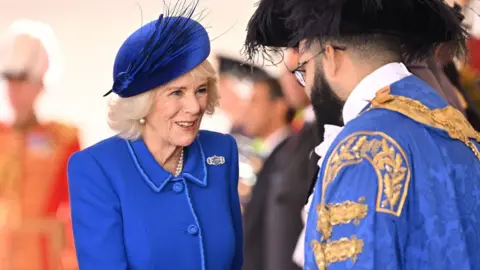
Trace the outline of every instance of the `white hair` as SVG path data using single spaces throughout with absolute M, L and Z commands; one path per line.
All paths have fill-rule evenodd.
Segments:
M 145 118 L 149 113 L 155 101 L 156 94 L 156 90 L 161 88 L 161 87 L 154 90 L 147 91 L 141 94 L 132 97 L 124 98 L 116 96 L 109 102 L 108 109 L 108 125 L 124 139 L 133 140 L 137 139 L 142 136 L 144 125 L 140 123 L 140 119 Z M 188 73 L 196 78 L 207 78 L 208 82 L 208 101 L 205 113 L 208 114 L 213 114 L 218 103 L 218 82 L 217 75 L 214 68 L 208 60 L 207 59 Z

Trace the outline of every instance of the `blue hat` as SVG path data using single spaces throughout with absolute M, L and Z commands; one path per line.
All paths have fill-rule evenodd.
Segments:
M 113 77 L 114 81 L 112 89 L 103 96 L 105 96 L 113 92 L 124 98 L 134 96 L 143 93 L 166 83 L 180 76 L 193 69 L 207 59 L 210 53 L 210 40 L 206 29 L 196 21 L 188 17 L 179 16 L 171 17 L 162 14 L 159 19 L 151 22 L 141 27 L 128 37 L 119 50 L 115 59 Z

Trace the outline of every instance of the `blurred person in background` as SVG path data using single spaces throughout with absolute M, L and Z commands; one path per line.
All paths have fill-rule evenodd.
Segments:
M 303 88 L 297 81 L 294 75 L 289 71 L 297 65 L 299 54 L 296 49 L 290 49 L 285 52 L 283 61 L 285 65 L 280 79 L 282 86 L 282 90 L 287 101 L 297 112 L 292 124 L 293 134 L 285 146 L 288 155 L 284 155 L 283 165 L 280 169 L 282 176 L 271 189 L 272 199 L 268 214 L 271 220 L 271 224 L 277 224 L 268 231 L 269 238 L 268 249 L 265 258 L 267 269 L 285 270 L 302 269 L 291 260 L 295 245 L 303 227 L 301 216 L 301 210 L 307 199 L 309 189 L 316 176 L 318 156 L 314 152 L 314 147 L 320 143 L 314 112 L 309 99 Z
M 70 155 L 79 149 L 78 133 L 75 128 L 56 122 L 42 123 L 38 121 L 35 109 L 36 101 L 45 88 L 45 77 L 51 65 L 45 39 L 55 39 L 53 31 L 47 24 L 26 20 L 21 20 L 13 23 L 2 44 L 0 68 L 1 74 L 6 83 L 8 98 L 14 113 L 13 123 L 0 126 L 0 209 L 0 270 L 43 270 L 72 269 L 76 268 L 68 209 L 69 200 L 66 175 L 67 162 Z
M 253 92 L 251 79 L 252 73 L 249 65 L 244 63 L 241 58 L 219 53 L 217 55 L 219 79 L 220 109 L 226 113 L 231 122 L 230 134 L 245 136 L 250 137 L 244 132 L 242 123 Z
M 407 64 L 407 68 L 408 68 L 410 72 L 425 81 L 433 88 L 452 106 L 462 112 L 462 114 L 466 114 L 466 106 L 465 101 L 463 97 L 454 85 L 453 85 L 444 72 L 442 64 L 434 57 L 430 57 L 429 59 L 423 61 Z
M 262 165 L 262 160 L 257 150 L 259 141 L 245 132 L 244 127 L 245 115 L 252 97 L 253 90 L 252 73 L 251 66 L 245 63 L 244 59 L 240 56 L 233 53 L 221 52 L 217 52 L 215 56 L 219 78 L 219 112 L 215 112 L 217 116 L 222 114 L 227 117 L 229 123 L 224 131 L 231 134 L 235 139 L 237 143 L 239 152 L 239 192 L 242 211 L 250 196 L 251 189 L 256 181 L 257 175 Z M 218 126 L 219 120 L 211 125 Z
M 257 67 L 252 67 L 253 93 L 247 110 L 244 116 L 243 126 L 246 134 L 256 137 L 262 142 L 259 148 L 259 153 L 263 160 L 263 164 L 258 174 L 257 180 L 251 193 L 250 199 L 245 206 L 244 217 L 244 251 L 245 257 L 244 270 L 263 269 L 273 269 L 268 262 L 278 259 L 276 250 L 281 247 L 276 246 L 276 239 L 271 239 L 276 235 L 275 230 L 278 225 L 275 213 L 272 209 L 276 203 L 277 189 L 283 182 L 283 168 L 289 154 L 285 147 L 291 135 L 290 123 L 294 115 L 294 111 L 288 104 L 279 81 L 263 70 Z
M 207 59 L 210 53 L 210 40 L 206 29 L 193 18 L 198 1 L 186 2 L 180 1 L 171 8 L 167 8 L 159 18 L 144 25 L 129 36 L 118 50 L 113 69 L 113 87 L 106 95 L 113 92 L 118 96 L 109 103 L 108 124 L 117 134 L 73 155 L 69 160 L 68 175 L 76 250 L 80 269 L 98 270 L 113 269 L 174 269 L 178 270 L 203 269 L 221 269 L 242 270 L 243 252 L 242 220 L 238 194 L 239 167 L 237 146 L 233 136 L 199 129 L 204 115 L 213 113 L 218 103 L 217 75 L 213 66 Z
M 448 62 L 444 69 L 446 74 L 454 86 L 461 92 L 465 99 L 466 103 L 466 114 L 468 119 L 472 124 L 476 130 L 480 130 L 480 46 L 480 19 L 477 12 L 480 10 L 480 1 L 466 0 L 465 1 L 457 0 L 455 3 L 455 9 L 460 10 L 465 17 L 464 22 L 466 25 L 470 35 L 467 44 L 469 51 L 469 56 L 467 61 L 460 61 L 456 60 Z
M 467 105 L 465 99 L 458 89 L 447 76 L 444 71 L 444 67 L 448 64 L 453 62 L 453 57 L 449 57 L 449 52 L 444 49 L 447 45 L 443 45 L 438 48 L 434 54 L 425 60 L 413 62 L 406 65 L 410 72 L 425 81 L 434 89 L 453 107 L 466 115 Z M 450 0 L 445 2 L 447 2 L 457 14 L 457 16 L 463 20 L 463 16 L 460 9 L 456 8 L 454 0 Z

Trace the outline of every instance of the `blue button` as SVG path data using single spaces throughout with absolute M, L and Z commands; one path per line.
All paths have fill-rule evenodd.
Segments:
M 176 182 L 175 184 L 174 182 L 173 189 L 176 192 L 180 192 L 182 191 L 184 187 L 182 183 L 178 182 Z
M 199 229 L 198 228 L 197 226 L 192 224 L 191 226 L 190 224 L 187 230 L 190 235 L 194 235 L 198 234 Z

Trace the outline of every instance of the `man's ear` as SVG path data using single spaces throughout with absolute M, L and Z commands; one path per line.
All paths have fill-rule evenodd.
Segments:
M 330 78 L 335 77 L 335 76 L 337 72 L 336 62 L 335 51 L 332 46 L 328 45 L 324 48 L 323 58 L 321 54 L 320 57 L 320 61 L 322 61 L 323 70 L 325 75 L 326 76 Z
M 335 50 L 331 45 L 327 45 L 324 50 L 323 64 L 324 68 L 325 75 L 331 78 L 335 78 L 338 74 L 338 73 L 342 66 L 343 60 L 344 54 L 343 56 L 343 51 Z

